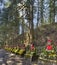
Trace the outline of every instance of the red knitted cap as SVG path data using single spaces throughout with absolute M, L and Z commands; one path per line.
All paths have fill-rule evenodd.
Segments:
M 52 40 L 48 40 L 47 42 L 52 42 Z

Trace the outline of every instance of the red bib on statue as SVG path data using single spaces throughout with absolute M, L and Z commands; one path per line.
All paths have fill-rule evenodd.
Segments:
M 52 50 L 52 45 L 49 45 L 45 48 L 48 50 Z

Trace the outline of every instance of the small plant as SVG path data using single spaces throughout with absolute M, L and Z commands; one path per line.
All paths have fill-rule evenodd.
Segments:
M 54 48 L 51 50 L 46 50 L 45 47 L 42 51 L 42 54 L 41 52 L 40 57 L 50 59 L 56 59 L 57 55 L 56 54 L 56 50 L 55 52 Z

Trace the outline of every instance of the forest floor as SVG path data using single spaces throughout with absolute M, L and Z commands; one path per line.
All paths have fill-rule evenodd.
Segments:
M 23 58 L 18 55 L 8 52 L 3 49 L 0 49 L 0 65 L 37 65 L 37 63 L 32 63 L 30 59 L 25 59 L 23 56 Z
M 45 61 L 39 60 L 36 62 L 31 62 L 31 59 L 27 59 L 23 57 L 21 57 L 18 55 L 8 52 L 3 49 L 0 49 L 0 65 L 57 65 L 57 63 L 53 63 Z

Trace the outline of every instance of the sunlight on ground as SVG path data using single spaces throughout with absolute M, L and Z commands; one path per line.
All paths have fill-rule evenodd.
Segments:
M 32 65 L 36 65 L 38 64 L 34 64 Z
M 17 63 L 17 65 L 22 65 L 22 63 Z
M 4 63 L 1 65 L 6 65 Z
M 0 62 L 4 61 L 3 60 L 3 58 L 0 58 Z
M 13 63 L 13 61 L 9 60 L 8 59 L 7 64 L 12 65 Z
M 8 56 L 11 57 L 16 55 L 12 53 Z

